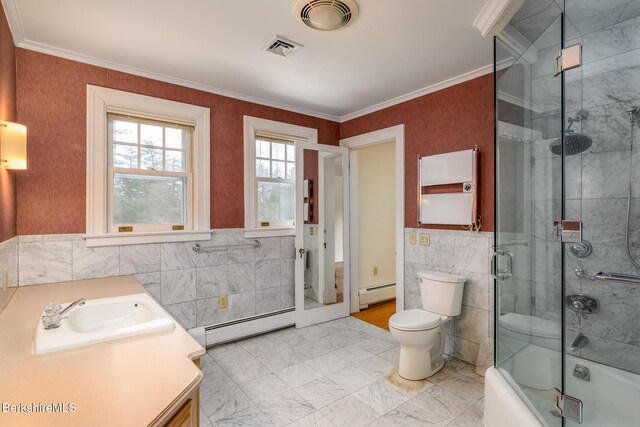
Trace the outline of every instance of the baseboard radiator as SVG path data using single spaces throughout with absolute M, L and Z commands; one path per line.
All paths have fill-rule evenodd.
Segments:
M 194 337 L 199 335 L 202 339 L 197 340 L 206 348 L 220 344 L 254 336 L 295 325 L 295 308 L 289 308 L 235 320 L 198 328 L 200 331 L 190 330 Z
M 374 304 L 395 299 L 396 297 L 396 283 L 388 283 L 386 284 L 382 284 L 358 290 L 360 310 Z

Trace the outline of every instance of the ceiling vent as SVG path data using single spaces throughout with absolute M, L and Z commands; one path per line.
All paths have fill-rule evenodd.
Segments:
M 265 45 L 264 49 L 269 52 L 273 53 L 280 56 L 286 57 L 290 55 L 296 51 L 303 46 L 302 45 L 282 37 L 276 36 L 275 38 Z
M 340 29 L 349 25 L 358 16 L 358 6 L 355 0 L 298 0 L 294 8 L 294 15 L 303 21 L 303 23 L 313 29 L 324 31 L 331 31 Z

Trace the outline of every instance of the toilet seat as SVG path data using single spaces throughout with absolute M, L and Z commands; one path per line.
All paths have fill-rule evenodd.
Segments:
M 442 321 L 442 316 L 420 309 L 413 309 L 400 312 L 393 315 L 389 320 L 389 326 L 400 331 L 423 331 L 433 329 L 439 326 Z

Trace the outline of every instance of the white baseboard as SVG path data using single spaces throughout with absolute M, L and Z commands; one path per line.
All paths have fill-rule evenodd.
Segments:
M 204 344 L 206 347 L 227 342 L 234 341 L 252 336 L 295 325 L 295 311 L 291 311 L 272 315 L 262 316 L 258 316 L 229 324 L 215 325 L 214 327 L 198 328 L 204 331 L 205 340 Z M 190 333 L 195 336 L 192 329 Z
M 381 286 L 364 289 L 360 289 L 358 293 L 359 299 L 359 303 L 360 309 L 366 308 L 370 305 L 381 302 L 391 300 L 396 298 L 396 286 L 390 284 L 388 285 L 381 285 Z

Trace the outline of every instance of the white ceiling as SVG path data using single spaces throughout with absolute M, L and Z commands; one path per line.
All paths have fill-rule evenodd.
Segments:
M 335 32 L 320 32 L 308 28 L 292 16 L 294 0 L 2 0 L 18 46 L 191 86 L 215 92 L 304 112 L 336 120 L 348 118 L 380 104 L 467 73 L 471 76 L 489 71 L 485 67 L 492 63 L 492 39 L 483 38 L 472 23 L 485 2 L 480 0 L 359 0 L 360 16 L 349 27 Z M 277 56 L 260 49 L 276 34 L 300 43 L 305 46 L 288 58 Z

